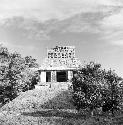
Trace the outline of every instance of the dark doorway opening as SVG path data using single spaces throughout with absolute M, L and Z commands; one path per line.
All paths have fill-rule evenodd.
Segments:
M 68 80 L 67 76 L 67 72 L 65 71 L 60 71 L 58 72 L 57 73 L 57 82 L 67 82 L 67 78 Z
M 46 82 L 51 82 L 51 72 L 46 72 Z

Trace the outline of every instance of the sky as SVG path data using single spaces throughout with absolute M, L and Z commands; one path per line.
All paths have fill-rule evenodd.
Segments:
M 79 58 L 82 63 L 87 62 L 94 61 L 101 64 L 102 68 L 109 69 L 113 69 L 119 75 L 123 77 L 123 34 L 123 0 L 11 0 L 13 1 L 7 0 L 0 0 L 0 43 L 7 47 L 12 51 L 16 51 L 20 53 L 24 56 L 30 55 L 37 59 L 37 61 L 41 64 L 43 60 L 46 56 L 46 49 L 51 48 L 57 46 L 63 46 L 67 45 L 76 47 L 76 57 Z

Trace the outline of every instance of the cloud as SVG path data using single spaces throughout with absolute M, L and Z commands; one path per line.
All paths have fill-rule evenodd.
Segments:
M 61 0 L 13 0 L 13 3 L 8 0 L 2 0 L 0 6 L 0 14 L 2 18 L 2 15 L 4 19 L 3 23 L 1 20 L 1 26 L 7 31 L 8 29 L 11 33 L 18 32 L 24 38 L 26 37 L 27 39 L 32 40 L 48 40 L 52 39 L 50 34 L 54 32 L 63 33 L 80 33 L 84 32 L 95 33 L 101 34 L 102 38 L 106 41 L 114 41 L 114 37 L 118 42 L 122 38 L 121 33 L 122 35 L 123 16 L 122 5 L 123 3 L 119 0 L 120 1 L 112 0 L 98 0 L 100 1 L 94 0 Z M 10 18 L 7 17 L 12 17 Z
M 116 41 L 111 41 L 111 44 L 117 46 L 123 46 L 123 40 L 120 40 Z
M 120 11 L 116 12 L 117 13 L 112 13 L 111 15 L 104 18 L 101 22 L 100 26 L 103 32 L 104 32 L 102 37 L 106 42 L 107 40 L 110 44 L 114 45 L 118 45 L 123 46 L 122 42 L 123 40 L 123 34 L 122 36 L 123 32 L 123 8 L 121 8 Z
M 95 12 L 83 12 L 75 15 L 69 18 L 59 21 L 54 21 L 54 23 L 51 19 L 51 23 L 49 20 L 51 26 L 47 26 L 49 27 L 47 28 L 52 27 L 52 29 L 59 28 L 61 32 L 66 33 L 66 32 L 77 33 L 87 32 L 94 33 L 103 33 L 102 28 L 102 23 L 104 19 L 105 18 L 109 17 L 113 12 L 113 14 L 117 12 L 121 9 L 121 8 L 113 6 L 114 7 L 103 7 L 103 9 L 99 11 Z
M 122 5 L 122 3 L 115 0 L 79 0 L 43 0 L 11 0 L 13 1 L 7 0 L 1 0 L 0 7 L 0 18 L 8 18 L 16 16 L 21 16 L 29 18 L 36 18 L 39 20 L 43 21 L 55 18 L 60 19 L 64 19 L 74 15 L 75 14 L 82 12 L 92 12 L 99 11 L 102 6 L 115 6 Z
M 9 32 L 8 35 L 10 36 L 11 33 L 11 37 L 12 36 L 17 33 L 17 35 L 13 37 L 21 36 L 23 38 L 25 38 L 30 40 L 34 39 L 32 40 L 49 40 L 50 38 L 46 30 L 45 29 L 47 28 L 44 28 L 44 24 L 41 22 L 36 21 L 38 20 L 33 19 L 29 19 L 21 17 L 15 17 L 11 18 L 4 20 L 4 23 L 1 23 L 0 26 L 1 30 L 4 30 L 6 33 Z
M 16 16 L 21 16 L 29 18 L 31 17 L 32 18 L 47 18 L 48 15 L 50 15 L 51 7 L 50 1 L 49 3 L 48 0 L 12 0 L 14 1 L 6 0 L 1 0 L 0 9 L 0 13 L 1 13 L 0 17 L 3 18 L 10 18 Z
M 107 17 L 103 19 L 103 23 L 101 24 L 103 24 L 105 28 L 113 30 L 111 29 L 115 30 L 113 29 L 121 29 L 123 26 L 123 9 L 121 9 L 120 12 L 116 13 L 113 14 L 108 17 Z
M 112 6 L 114 7 L 103 7 L 103 9 L 98 12 L 84 12 L 74 15 L 73 16 L 63 20 L 55 19 L 50 20 L 43 22 L 40 21 L 36 19 L 29 19 L 22 17 L 18 17 L 8 18 L 4 20 L 5 21 L 1 23 L 1 26 L 7 30 L 14 30 L 14 32 L 19 32 L 22 36 L 28 38 L 26 39 L 41 40 L 50 40 L 51 38 L 50 34 L 54 32 L 61 33 L 68 33 L 66 32 L 73 33 L 80 33 L 84 32 L 95 33 L 104 33 L 102 32 L 106 31 L 105 37 L 111 35 L 110 30 L 107 30 L 108 25 L 106 22 L 110 17 L 113 13 L 115 15 L 121 8 L 116 7 Z M 108 33 L 109 31 L 109 35 L 107 35 Z

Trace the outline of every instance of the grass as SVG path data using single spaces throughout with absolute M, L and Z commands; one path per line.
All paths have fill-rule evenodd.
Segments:
M 111 117 L 100 116 L 96 117 L 88 117 L 88 118 L 85 116 L 75 112 L 74 110 L 69 110 L 71 111 L 65 110 L 47 109 L 45 109 L 35 111 L 37 110 L 30 112 L 32 111 L 27 111 L 19 113 L 11 112 L 6 113 L 4 117 L 1 119 L 0 120 L 0 124 L 3 125 L 123 125 L 123 116 L 111 118 Z
M 2 120 L 4 121 L 0 123 L 3 125 L 6 124 L 4 125 L 12 124 L 12 125 L 16 123 L 18 125 L 24 125 L 22 124 L 27 125 L 80 125 L 84 123 L 84 119 L 82 118 L 81 117 L 81 116 L 75 114 L 77 113 L 71 113 L 67 111 L 49 110 L 42 111 L 43 110 L 39 111 L 29 112 L 24 112 L 18 115 L 15 115 L 15 114 L 11 112 L 11 113 L 6 116 L 8 117 L 6 120 L 5 116 Z

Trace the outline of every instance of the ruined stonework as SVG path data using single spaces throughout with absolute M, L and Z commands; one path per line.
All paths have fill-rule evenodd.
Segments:
M 70 46 L 60 47 L 56 46 L 55 48 L 49 49 L 47 50 L 47 54 L 48 58 L 53 59 L 64 59 L 65 58 L 66 59 L 75 58 L 75 47 L 74 46 Z
M 73 76 L 73 72 L 81 67 L 81 63 L 80 62 L 75 56 L 75 47 L 73 46 L 56 46 L 55 48 L 47 49 L 47 56 L 44 60 L 42 65 L 41 66 L 39 70 L 41 71 L 41 81 L 44 82 L 66 82 L 72 78 Z

